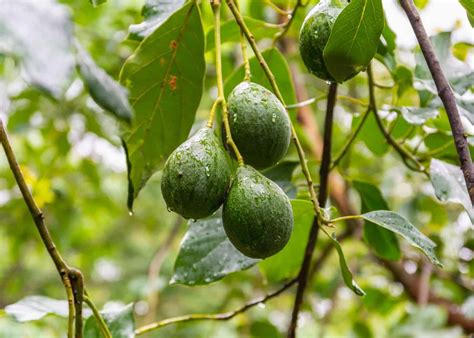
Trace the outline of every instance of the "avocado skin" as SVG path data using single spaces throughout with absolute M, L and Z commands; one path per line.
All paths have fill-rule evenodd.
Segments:
M 239 167 L 234 178 L 223 208 L 223 225 L 229 239 L 236 248 L 246 256 L 254 258 L 264 258 L 272 256 L 284 248 L 290 238 L 293 227 L 293 212 L 289 199 L 279 186 L 248 165 Z
M 299 34 L 299 44 L 300 54 L 304 63 L 310 72 L 319 78 L 328 81 L 337 82 L 328 71 L 323 58 L 323 52 L 328 40 L 337 17 L 347 4 L 346 0 L 321 0 L 321 2 L 311 9 L 304 21 Z
M 283 105 L 273 93 L 260 85 L 250 82 L 243 82 L 234 88 L 228 98 L 229 121 L 232 137 L 244 159 L 245 163 L 249 164 L 258 169 L 263 169 L 274 165 L 287 153 L 291 138 L 291 127 L 289 118 Z
M 196 134 L 179 146 L 169 157 L 164 166 L 161 184 L 162 194 L 169 209 L 186 218 L 198 219 L 207 217 L 214 213 L 223 203 L 230 181 L 231 172 L 226 152 L 212 129 L 206 127 L 197 131 Z

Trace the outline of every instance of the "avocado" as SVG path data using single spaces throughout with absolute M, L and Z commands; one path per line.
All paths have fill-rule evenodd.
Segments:
M 233 89 L 228 98 L 229 121 L 232 137 L 246 164 L 249 164 L 258 169 L 263 169 L 275 165 L 286 153 L 290 144 L 291 134 L 291 124 L 287 113 L 283 105 L 274 94 L 262 86 L 258 84 L 250 82 L 242 82 Z
M 254 258 L 265 258 L 273 255 L 282 250 L 289 240 L 293 226 L 293 213 L 289 199 L 279 186 L 248 165 L 243 165 L 238 168 L 225 201 L 223 209 L 223 223 L 226 234 L 233 245 L 246 256 Z
M 222 204 L 230 182 L 231 170 L 227 155 L 221 143 L 211 128 L 203 127 L 193 136 L 178 147 L 169 157 L 164 166 L 161 184 L 162 194 L 169 209 L 186 218 L 198 219 L 207 217 L 214 213 Z
M 325 47 L 328 41 L 335 21 L 340 13 L 348 3 L 344 0 L 321 0 L 316 6 L 312 8 L 306 17 L 301 28 L 299 36 L 299 44 L 300 54 L 306 66 L 311 73 L 320 78 L 327 81 L 337 82 L 329 72 L 324 62 L 323 53 Z

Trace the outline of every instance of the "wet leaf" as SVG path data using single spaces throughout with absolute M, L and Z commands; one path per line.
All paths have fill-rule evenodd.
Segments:
M 43 296 L 36 295 L 34 296 L 28 296 L 15 303 L 5 307 L 5 313 L 10 316 L 14 317 L 18 321 L 22 322 L 38 320 L 50 314 L 53 314 L 62 317 L 68 317 L 68 304 L 66 300 L 58 300 Z M 84 316 L 90 315 L 90 310 L 84 308 Z
M 459 167 L 436 159 L 431 159 L 430 170 L 431 181 L 437 197 L 440 201 L 454 203 L 462 205 L 474 222 L 474 211 L 472 206 L 463 174 Z
M 294 199 L 297 191 L 297 187 L 293 184 L 292 179 L 293 172 L 300 163 L 297 161 L 284 161 L 279 163 L 273 167 L 266 170 L 262 172 L 266 177 L 277 183 L 288 196 L 290 199 Z
M 144 21 L 138 24 L 131 25 L 129 28 L 129 39 L 142 41 L 142 40 L 151 34 L 167 19 L 176 11 L 183 6 L 186 0 L 146 0 L 145 4 L 142 10 L 142 14 L 144 18 Z
M 441 262 L 437 258 L 434 251 L 436 244 L 422 233 L 412 224 L 402 216 L 392 211 L 382 210 L 374 211 L 361 215 L 364 219 L 402 236 L 412 245 L 420 249 L 431 261 L 433 263 L 439 266 L 442 266 Z
M 216 214 L 205 219 L 189 222 L 189 228 L 181 244 L 179 253 L 175 263 L 174 273 L 172 278 L 171 283 L 190 285 L 197 285 L 208 284 L 218 280 L 231 273 L 247 269 L 251 267 L 259 261 L 248 257 L 238 251 L 231 243 L 228 239 L 222 224 L 221 209 Z
M 368 221 L 365 222 L 364 229 L 364 236 L 370 247 L 372 247 L 376 254 L 388 260 L 398 260 L 401 256 L 401 252 L 398 240 L 394 233 Z M 390 208 L 377 187 L 367 182 L 353 181 L 353 187 L 360 193 L 362 204 L 361 209 L 361 213 L 363 213 L 375 210 L 389 210 Z
M 439 115 L 439 111 L 438 108 L 427 107 L 423 108 L 415 107 L 402 107 L 398 108 L 402 114 L 403 117 L 408 123 L 416 125 L 423 125 L 426 121 Z
M 141 43 L 133 55 L 124 64 L 121 75 L 121 82 L 126 85 L 130 93 L 130 102 L 135 112 L 135 117 L 129 131 L 125 133 L 124 139 L 128 162 L 129 186 L 128 207 L 132 209 L 133 201 L 152 174 L 156 172 L 164 159 L 181 143 L 186 139 L 191 129 L 202 94 L 205 69 L 204 52 L 204 35 L 199 10 L 195 2 L 190 2 L 175 13 Z

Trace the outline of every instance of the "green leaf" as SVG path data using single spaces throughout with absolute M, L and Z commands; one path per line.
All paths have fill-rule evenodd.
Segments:
M 295 169 L 299 164 L 299 161 L 284 161 L 279 163 L 273 167 L 266 170 L 262 172 L 265 176 L 273 181 L 278 184 L 283 191 L 288 195 L 290 199 L 294 199 L 297 191 L 297 187 L 293 184 L 292 180 L 292 176 Z
M 129 305 L 116 307 L 100 311 L 101 314 L 108 327 L 113 338 L 131 338 L 135 337 L 135 326 L 134 317 L 133 304 L 127 304 Z M 94 316 L 90 316 L 85 323 L 84 332 L 84 337 L 91 338 L 102 338 L 103 336 Z
M 385 210 L 380 210 L 378 211 L 374 211 L 361 215 L 364 219 L 400 235 L 406 239 L 410 244 L 420 249 L 431 261 L 433 263 L 439 266 L 442 266 L 441 262 L 437 258 L 434 251 L 436 244 L 422 233 L 412 224 L 402 216 L 394 212 Z
M 354 280 L 352 273 L 348 266 L 341 246 L 336 237 L 334 233 L 330 236 L 336 249 L 339 257 L 339 262 L 344 282 L 347 287 L 353 291 L 356 295 L 364 297 L 365 293 Z
M 46 2 L 31 0 L 24 1 L 5 1 L 1 3 L 0 18 L 0 53 L 12 54 L 20 59 L 23 73 L 27 82 L 43 90 L 56 98 L 60 98 L 69 82 L 74 66 L 74 58 L 72 50 L 73 27 L 68 9 L 64 6 L 51 1 Z
M 430 172 L 431 181 L 438 199 L 443 202 L 449 202 L 462 205 L 469 215 L 474 222 L 474 210 L 471 203 L 464 177 L 460 168 L 454 165 L 452 165 L 436 159 L 431 159 Z
M 106 110 L 112 113 L 119 118 L 124 120 L 130 123 L 132 116 L 132 111 L 128 99 L 128 91 L 107 74 L 104 70 L 99 67 L 81 45 L 77 44 L 77 55 L 78 69 L 86 85 L 91 96 L 97 104 Z
M 376 53 L 379 40 L 384 27 L 384 15 L 381 0 L 353 0 L 346 6 L 336 19 L 328 41 L 323 53 L 325 63 L 330 73 L 338 82 L 342 82 L 353 76 L 366 68 Z
M 68 304 L 66 300 L 58 300 L 47 297 L 35 295 L 36 296 L 29 296 L 22 299 L 16 303 L 9 305 L 5 307 L 5 313 L 10 316 L 21 322 L 39 320 L 47 315 L 52 314 L 62 317 L 68 317 Z M 85 309 L 84 316 L 90 315 L 90 311 L 87 309 Z
M 267 23 L 267 22 L 251 18 L 252 17 L 244 17 L 244 20 L 247 26 L 257 41 L 264 38 L 272 38 L 276 34 L 281 31 L 281 28 L 277 25 Z M 221 43 L 234 42 L 240 42 L 240 29 L 233 18 L 221 25 Z M 215 31 L 214 27 L 209 30 L 209 31 L 206 37 L 206 51 L 212 51 L 215 47 L 214 35 Z
M 388 150 L 389 146 L 386 141 L 385 138 L 377 124 L 376 120 L 373 114 L 371 112 L 367 118 L 365 123 L 361 129 L 358 136 L 372 153 L 377 156 L 381 156 L 385 154 Z M 359 124 L 361 119 L 361 116 L 353 119 L 353 128 Z
M 142 10 L 142 14 L 145 20 L 139 24 L 134 24 L 129 27 L 129 39 L 141 41 L 142 40 L 151 34 L 175 12 L 182 7 L 186 0 L 146 0 L 145 4 Z
M 286 104 L 291 104 L 297 101 L 290 70 L 285 57 L 276 48 L 264 50 L 262 54 L 273 73 L 284 99 Z M 259 84 L 272 91 L 271 85 L 261 67 L 258 61 L 255 57 L 249 59 L 252 75 L 251 81 Z M 237 69 L 226 79 L 225 86 L 225 95 L 227 96 L 233 89 L 236 86 L 244 80 L 244 68 L 243 65 Z M 292 119 L 296 116 L 293 114 Z
M 89 0 L 90 2 L 93 6 L 94 7 L 96 7 L 106 2 L 108 0 Z
M 130 92 L 130 102 L 135 111 L 135 116 L 131 128 L 124 136 L 128 161 L 129 190 L 128 207 L 132 209 L 133 201 L 152 174 L 156 172 L 163 160 L 181 143 L 188 137 L 203 91 L 203 80 L 205 72 L 204 47 L 204 35 L 198 5 L 194 2 L 190 2 L 175 13 L 141 43 L 133 55 L 125 62 L 121 74 L 121 82 L 127 86 Z
M 384 28 L 382 32 L 382 37 L 379 42 L 377 50 L 376 58 L 385 65 L 390 72 L 394 74 L 397 67 L 397 62 L 395 53 L 396 47 L 396 35 L 385 20 Z
M 467 15 L 472 27 L 474 27 L 474 2 L 471 0 L 459 0 L 459 1 L 464 8 L 465 8 Z
M 311 202 L 303 200 L 291 200 L 294 218 L 294 227 L 289 241 L 282 251 L 273 256 L 262 261 L 259 264 L 260 269 L 267 279 L 273 282 L 278 282 L 293 276 L 297 274 L 303 260 L 305 248 L 303 244 L 307 242 L 314 215 L 314 210 Z
M 253 266 L 258 260 L 247 257 L 238 251 L 231 243 L 228 239 L 223 227 L 220 209 L 216 214 L 205 219 L 189 222 L 189 228 L 181 244 L 179 253 L 175 263 L 174 272 L 171 283 L 175 283 L 189 285 L 197 285 L 208 284 L 218 280 L 230 273 L 247 269 Z
M 373 248 L 376 254 L 385 259 L 392 260 L 398 260 L 402 256 L 397 237 L 390 231 L 367 221 L 364 226 L 364 237 L 371 248 Z M 375 210 L 389 210 L 389 208 L 379 189 L 370 183 L 358 181 L 353 181 L 353 187 L 359 192 L 362 203 L 361 212 L 363 213 Z
M 426 107 L 422 108 L 416 107 L 401 107 L 397 109 L 401 112 L 404 119 L 409 123 L 415 125 L 420 125 L 424 124 L 428 120 L 436 117 L 440 114 L 438 108 Z

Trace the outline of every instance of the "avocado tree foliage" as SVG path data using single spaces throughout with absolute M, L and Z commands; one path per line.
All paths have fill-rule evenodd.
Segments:
M 365 337 L 433 335 L 455 337 L 474 332 L 473 264 L 474 170 L 471 157 L 474 145 L 474 65 L 473 41 L 455 41 L 450 31 L 428 36 L 418 12 L 426 6 L 436 6 L 436 1 L 400 0 L 398 8 L 409 19 L 418 43 L 414 49 L 398 45 L 397 30 L 389 25 L 391 13 L 383 0 L 145 0 L 145 4 L 107 0 L 0 1 L 0 141 L 6 157 L 1 163 L 0 216 L 4 219 L 0 242 L 5 261 L 0 268 L 0 335 L 15 336 L 35 335 L 78 337 L 195 336 L 312 337 L 318 334 Z M 467 0 L 455 4 L 466 11 L 466 23 L 473 25 L 474 7 Z M 66 292 L 62 294 L 50 268 L 44 268 L 47 252 Z M 41 240 L 32 235 L 31 216 Z M 105 303 L 102 311 L 94 304 Z

